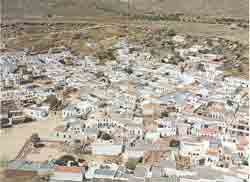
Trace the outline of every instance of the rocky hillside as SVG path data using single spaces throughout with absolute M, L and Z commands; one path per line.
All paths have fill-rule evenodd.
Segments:
M 198 16 L 205 16 L 228 17 L 235 18 L 248 19 L 248 14 L 249 0 L 1 0 L 1 12 L 4 16 L 20 18 L 25 17 L 46 17 L 49 15 L 69 17 L 78 17 L 101 16 L 112 15 L 110 16 L 125 14 L 129 12 L 136 14 L 152 13 L 161 14 L 165 14 L 184 13 L 185 15 Z M 131 4 L 128 7 L 128 2 Z
M 84 17 L 95 16 L 112 15 L 117 15 L 121 13 L 125 13 L 128 9 L 127 3 L 122 1 L 116 0 L 58 0 L 1 0 L 1 7 L 2 15 L 6 17 L 13 17 L 17 18 L 28 17 L 46 17 L 49 15 L 57 16 L 72 17 Z
M 169 14 L 182 13 L 186 15 L 197 16 L 211 16 L 233 18 L 241 18 L 248 19 L 249 11 L 248 6 L 249 8 L 249 0 L 193 0 L 131 0 L 133 9 L 134 7 L 134 12 L 141 12 Z

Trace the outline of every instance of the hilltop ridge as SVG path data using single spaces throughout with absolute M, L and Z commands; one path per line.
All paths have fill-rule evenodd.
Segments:
M 150 13 L 167 15 L 177 13 L 182 13 L 189 16 L 203 16 L 222 17 L 242 19 L 249 19 L 249 4 L 248 0 L 241 0 L 237 1 L 233 0 L 185 0 L 1 0 L 1 9 L 3 17 L 19 18 L 32 17 L 46 17 L 50 15 L 66 17 L 78 17 L 101 16 L 118 16 L 130 13 L 133 14 L 141 14 Z

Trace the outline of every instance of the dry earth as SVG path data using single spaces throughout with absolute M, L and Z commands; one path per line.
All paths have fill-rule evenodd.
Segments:
M 48 14 L 57 16 L 70 17 L 78 17 L 101 16 L 109 15 L 113 16 L 116 15 L 125 14 L 129 12 L 137 14 L 150 13 L 172 14 L 173 13 L 183 13 L 187 15 L 202 16 L 227 17 L 239 18 L 248 19 L 249 11 L 249 1 L 247 0 L 185 0 L 1 0 L 1 10 L 3 15 L 5 16 L 18 18 L 23 17 L 46 17 Z
M 5 158 L 3 159 L 10 160 L 11 160 L 16 157 L 17 154 L 24 144 L 27 139 L 34 133 L 39 133 L 39 134 L 42 138 L 45 137 L 45 138 L 49 136 L 55 127 L 59 125 L 63 121 L 59 118 L 54 118 L 50 117 L 48 120 L 40 121 L 18 125 L 14 127 L 7 130 L 2 131 L 0 134 L 0 145 L 5 147 L 1 147 L 0 154 L 0 159 Z

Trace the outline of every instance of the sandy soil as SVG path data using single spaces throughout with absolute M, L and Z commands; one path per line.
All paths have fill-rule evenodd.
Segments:
M 61 156 L 66 155 L 66 152 L 62 152 L 57 148 L 51 148 L 48 146 L 49 147 L 44 147 L 39 151 L 34 151 L 27 155 L 26 160 L 30 161 L 39 162 L 43 162 L 47 160 L 57 159 L 57 158 Z
M 33 133 L 37 133 L 39 134 L 41 138 L 49 136 L 54 128 L 59 125 L 63 122 L 61 118 L 57 117 L 50 117 L 46 120 L 42 121 L 36 121 L 36 122 L 19 125 L 9 129 L 0 131 L 0 145 L 1 143 L 0 152 L 0 158 L 6 158 L 9 160 L 15 158 L 17 154 L 24 144 L 27 138 L 28 139 Z

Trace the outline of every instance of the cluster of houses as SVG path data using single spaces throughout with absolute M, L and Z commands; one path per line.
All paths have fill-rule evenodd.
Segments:
M 170 63 L 168 57 L 164 57 L 164 61 L 137 45 L 128 44 L 123 38 L 114 48 L 116 59 L 104 62 L 93 56 L 87 56 L 80 58 L 73 56 L 68 52 L 32 56 L 21 53 L 0 56 L 1 73 L 0 77 L 1 101 L 2 106 L 6 106 L 0 115 L 0 128 L 14 125 L 16 120 L 28 118 L 39 121 L 47 119 L 49 115 L 60 115 L 62 121 L 60 126 L 54 129 L 49 138 L 54 141 L 61 141 L 68 144 L 79 140 L 82 145 L 80 152 L 96 157 L 96 161 L 88 161 L 88 167 L 51 165 L 45 168 L 53 173 L 50 182 L 73 181 L 144 181 L 215 182 L 242 182 L 250 179 L 249 97 L 248 93 L 249 81 L 243 78 L 227 77 L 222 70 L 225 60 L 224 56 L 211 53 L 201 53 L 204 49 L 209 50 L 210 48 L 199 45 L 195 45 L 189 48 L 181 48 L 175 50 L 184 61 L 177 64 Z M 185 37 L 175 36 L 172 41 L 179 43 L 185 41 Z M 135 169 L 131 170 L 126 166 L 131 160 L 136 162 Z M 99 157 L 110 158 L 112 162 L 98 162 Z M 16 161 L 25 165 L 29 165 L 23 161 Z M 36 167 L 36 172 L 40 170 L 41 166 Z M 13 164 L 11 168 L 18 168 Z

